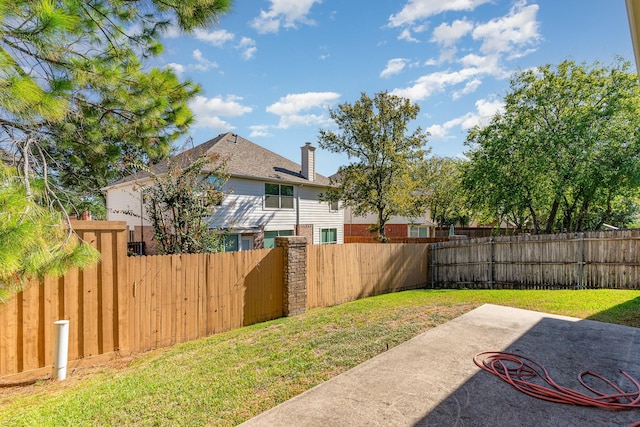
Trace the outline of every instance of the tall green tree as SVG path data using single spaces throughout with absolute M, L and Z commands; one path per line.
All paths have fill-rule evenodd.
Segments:
M 35 275 L 62 273 L 66 268 L 85 265 L 95 257 L 86 245 L 78 244 L 69 229 L 64 207 L 83 199 L 89 202 L 100 196 L 99 188 L 125 172 L 125 165 L 156 160 L 167 155 L 173 141 L 186 132 L 193 117 L 186 103 L 201 89 L 192 82 L 179 80 L 171 70 L 149 67 L 147 59 L 162 52 L 160 40 L 163 31 L 171 25 L 186 32 L 212 25 L 230 6 L 230 0 L 0 0 L 0 150 L 7 153 L 15 167 L 8 172 L 3 169 L 0 184 L 1 199 L 0 216 L 0 293 L 18 289 L 29 278 Z
M 408 123 L 416 118 L 419 112 L 419 106 L 406 99 L 384 92 L 378 92 L 372 99 L 362 92 L 360 99 L 353 103 L 344 103 L 330 110 L 330 116 L 341 131 L 319 130 L 319 145 L 323 148 L 336 153 L 346 153 L 352 161 L 346 166 L 340 166 L 337 175 L 339 179 L 331 183 L 336 186 L 322 196 L 328 200 L 339 200 L 346 206 L 351 207 L 356 215 L 373 214 L 377 216 L 378 235 L 381 241 L 386 241 L 385 225 L 392 216 L 400 215 L 413 216 L 421 215 L 424 204 L 424 195 L 423 186 L 419 180 L 419 164 L 427 152 L 424 147 L 427 141 L 427 136 L 419 127 L 409 133 Z
M 430 212 L 431 219 L 440 227 L 458 224 L 462 226 L 468 224 L 471 216 L 470 212 L 466 205 L 465 194 L 461 184 L 462 167 L 464 160 L 448 157 L 431 156 L 425 159 L 420 168 L 421 180 L 424 184 L 426 205 Z
M 640 97 L 637 76 L 630 72 L 629 62 L 618 60 L 609 67 L 596 62 L 593 66 L 566 61 L 557 66 L 547 65 L 517 73 L 511 80 L 510 92 L 505 96 L 505 112 L 495 116 L 487 126 L 472 129 L 467 138 L 469 162 L 465 168 L 463 180 L 469 199 L 474 206 L 498 218 L 508 217 L 520 226 L 528 225 L 537 232 L 574 231 L 599 229 L 603 224 L 620 221 L 620 213 L 628 204 L 622 203 L 640 187 Z
M 49 175 L 49 185 L 59 184 L 58 196 L 70 194 L 99 194 L 99 188 L 125 172 L 126 165 L 135 162 L 157 161 L 168 154 L 172 142 L 185 133 L 193 117 L 187 105 L 188 100 L 201 89 L 192 81 L 180 81 L 171 70 L 149 67 L 147 59 L 162 52 L 160 36 L 170 25 L 187 32 L 213 24 L 230 6 L 230 0 L 17 0 L 0 2 L 0 142 L 7 151 L 19 153 L 32 174 Z
M 143 188 L 144 206 L 154 231 L 154 237 L 162 254 L 199 253 L 220 252 L 223 247 L 223 235 L 217 230 L 211 227 L 211 218 L 224 197 L 223 187 L 228 178 L 224 163 L 216 156 L 203 154 L 197 157 L 188 164 L 181 164 L 186 160 L 180 157 L 176 158 L 182 160 L 169 160 L 166 173 L 156 174 L 151 169 L 152 184 Z

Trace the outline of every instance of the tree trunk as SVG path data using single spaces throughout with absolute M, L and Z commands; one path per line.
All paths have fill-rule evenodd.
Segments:
M 549 234 L 551 233 L 553 229 L 553 225 L 555 221 L 555 218 L 557 214 L 559 206 L 559 202 L 558 198 L 556 198 L 553 203 L 549 218 L 545 228 L 545 233 Z
M 387 220 L 385 219 L 384 215 L 384 211 L 381 207 L 378 210 L 378 217 L 379 231 L 378 229 L 379 235 L 379 239 L 382 243 L 386 243 L 388 240 L 386 236 L 385 228 Z

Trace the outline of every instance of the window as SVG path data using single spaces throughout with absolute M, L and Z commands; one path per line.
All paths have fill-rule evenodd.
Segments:
M 276 231 L 264 231 L 264 248 L 275 248 L 275 238 L 281 236 L 293 236 L 293 230 L 280 230 Z
M 239 243 L 238 241 L 239 235 L 235 234 L 233 235 L 225 235 L 224 238 L 224 252 L 233 252 L 238 251 L 239 247 Z
M 253 250 L 253 236 L 234 234 L 229 235 L 224 235 L 224 252 L 231 252 Z
M 329 210 L 333 212 L 338 211 L 339 209 L 339 201 L 330 201 L 329 204 Z
M 409 229 L 409 237 L 414 238 L 426 238 L 430 237 L 429 226 L 411 225 Z
M 328 229 L 322 229 L 321 232 L 321 243 L 324 244 L 336 244 L 337 242 L 337 229 L 335 228 L 330 228 Z
M 210 189 L 209 192 L 210 195 L 216 198 L 215 202 L 215 206 L 221 206 L 223 200 L 226 195 L 223 190 L 223 186 L 225 182 L 221 177 L 216 176 L 212 176 L 208 178 L 209 183 L 213 186 L 213 189 Z
M 282 209 L 294 209 L 293 198 L 293 185 L 284 185 L 268 183 L 265 183 L 265 200 L 264 204 L 265 208 Z

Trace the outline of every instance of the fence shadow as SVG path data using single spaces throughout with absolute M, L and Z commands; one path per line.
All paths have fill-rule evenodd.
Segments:
M 635 378 L 640 378 L 640 365 L 637 358 L 640 353 L 640 329 L 591 321 L 572 321 L 545 317 L 510 344 L 503 348 L 492 348 L 478 347 L 475 351 L 508 351 L 522 354 L 535 360 L 547 368 L 551 377 L 560 385 L 588 394 L 578 381 L 577 376 L 581 371 L 588 370 L 598 373 L 618 384 L 628 391 L 633 391 L 634 386 L 619 373 L 622 369 Z M 526 395 L 488 372 L 479 371 L 450 393 L 415 425 L 420 426 L 522 426 L 526 427 L 555 426 L 585 426 L 628 425 L 640 419 L 638 411 L 612 411 L 596 408 L 575 406 L 545 401 Z M 466 354 L 462 363 L 473 365 L 472 353 Z M 613 392 L 597 383 L 596 387 L 608 393 Z M 422 390 L 427 397 L 431 390 Z M 452 373 L 443 373 L 446 377 Z
M 638 297 L 597 313 L 586 319 L 603 322 L 613 322 L 640 327 L 640 297 Z
M 279 318 L 283 316 L 283 294 L 282 290 L 283 276 L 283 271 L 281 267 L 283 263 L 283 252 L 281 248 L 275 248 L 264 252 L 265 256 L 248 272 L 245 278 L 245 287 L 243 305 L 243 313 L 242 322 L 243 326 L 248 326 L 256 323 Z

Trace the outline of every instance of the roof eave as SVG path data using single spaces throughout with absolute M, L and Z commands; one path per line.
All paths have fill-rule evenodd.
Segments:
M 640 0 L 626 0 L 626 5 L 630 31 L 633 47 L 636 66 L 637 71 L 640 76 L 640 5 Z

